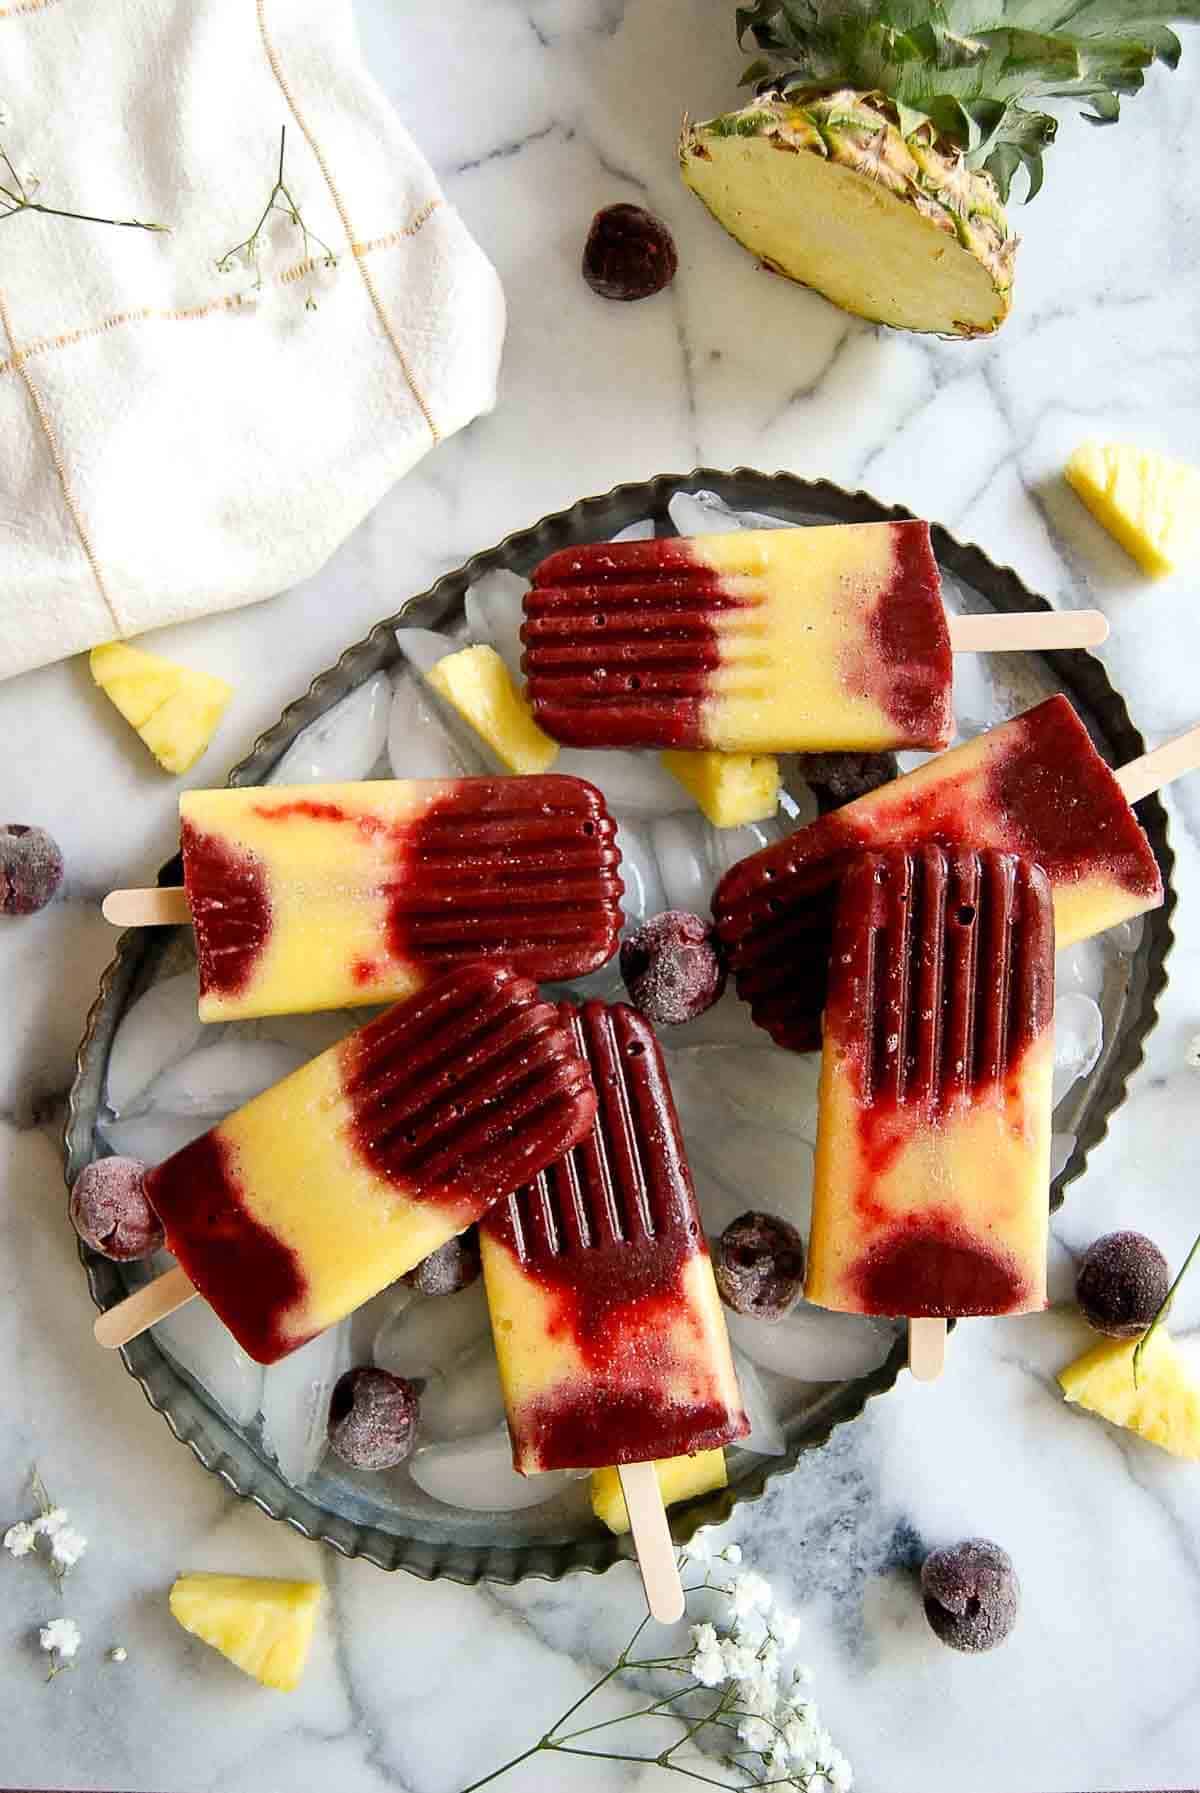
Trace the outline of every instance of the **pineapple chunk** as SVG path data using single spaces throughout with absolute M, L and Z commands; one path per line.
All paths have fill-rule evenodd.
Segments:
M 727 1486 L 727 1474 L 723 1449 L 716 1448 L 691 1455 L 655 1461 L 655 1469 L 664 1504 L 669 1505 Z M 617 1468 L 607 1467 L 593 1472 L 591 1479 L 591 1503 L 594 1514 L 615 1534 L 625 1534 L 631 1529 Z
M 1200 552 L 1200 470 L 1129 444 L 1088 441 L 1073 452 L 1065 470 L 1065 478 L 1093 514 L 1148 575 L 1164 576 Z
M 772 754 L 728 754 L 712 751 L 691 751 L 669 750 L 661 754 L 661 763 L 695 799 L 706 818 L 716 827 L 734 827 L 774 816 L 781 781 L 778 760 Z
M 491 646 L 473 646 L 439 660 L 427 675 L 428 683 L 453 706 L 491 748 L 508 769 L 520 775 L 547 772 L 559 753 L 559 745 L 541 730 L 523 693 L 516 689 L 504 662 Z
M 310 1649 L 322 1589 L 317 1583 L 208 1573 L 194 1573 L 180 1577 L 171 1588 L 169 1610 L 183 1628 L 217 1649 L 239 1668 L 264 1685 L 284 1691 L 294 1690 L 300 1680 Z
M 1083 1355 L 1060 1373 L 1058 1379 L 1067 1400 L 1107 1419 L 1178 1456 L 1200 1461 L 1200 1383 L 1166 1331 L 1160 1330 L 1152 1337 L 1139 1363 L 1138 1383 L 1134 1384 L 1132 1360 L 1137 1341 L 1106 1341 Z
M 119 641 L 92 649 L 89 663 L 94 679 L 137 732 L 165 770 L 178 775 L 187 771 L 207 748 L 218 723 L 233 695 L 233 687 L 218 677 L 188 668 Z

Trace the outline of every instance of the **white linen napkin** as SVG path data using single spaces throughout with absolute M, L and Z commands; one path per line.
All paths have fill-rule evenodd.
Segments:
M 505 315 L 499 281 L 362 63 L 347 0 L 0 0 L 0 143 L 42 204 L 170 225 L 169 236 L 22 211 L 0 219 L 0 678 L 144 629 L 254 602 L 312 574 L 394 482 L 429 449 L 493 404 Z M 337 268 L 304 259 L 301 233 L 277 210 L 264 228 L 260 292 L 252 268 L 218 273 L 217 259 L 251 233 L 277 176 L 281 127 L 286 127 L 285 180 L 306 224 L 336 252 Z

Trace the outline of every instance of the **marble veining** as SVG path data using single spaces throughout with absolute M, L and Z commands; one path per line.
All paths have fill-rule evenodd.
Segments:
M 1189 31 L 1180 72 L 1154 71 L 1114 132 L 1065 119 L 1040 200 L 1023 214 L 1016 311 L 992 342 L 948 345 L 877 332 L 753 267 L 677 183 L 672 144 L 682 110 L 704 115 L 732 99 L 740 66 L 728 9 L 700 0 L 419 0 L 405 8 L 359 0 L 369 61 L 505 280 L 512 319 L 498 410 L 417 467 L 307 585 L 261 606 L 161 633 L 154 644 L 236 681 L 236 701 L 194 782 L 215 781 L 344 646 L 447 568 L 537 516 L 626 478 L 740 462 L 858 485 L 938 519 L 1065 605 L 1099 604 L 1114 626 L 1103 656 L 1138 725 L 1155 742 L 1199 719 L 1194 581 L 1148 586 L 1060 483 L 1061 462 L 1083 433 L 1121 434 L 1200 460 L 1197 193 L 1182 180 L 1200 88 L 1200 36 Z M 335 1558 L 235 1500 L 176 1443 L 116 1362 L 91 1348 L 91 1313 L 66 1220 L 57 1135 L 77 1038 L 113 941 L 96 908 L 104 889 L 149 878 L 174 848 L 176 786 L 150 764 L 76 661 L 0 686 L 3 813 L 52 828 L 68 856 L 68 884 L 50 911 L 0 931 L 6 1021 L 0 1051 L 0 1354 L 0 1516 L 24 1512 L 23 1478 L 33 1461 L 92 1542 L 61 1609 L 44 1569 L 1 1561 L 0 1785 L 196 1793 L 452 1793 L 539 1734 L 611 1658 L 641 1610 L 633 1572 L 507 1589 L 429 1585 Z M 1074 1260 L 1096 1234 L 1139 1224 L 1178 1262 L 1196 1227 L 1194 1134 L 1200 1085 L 1183 1054 L 1200 1025 L 1200 778 L 1170 796 L 1180 904 L 1170 987 L 1133 1092 L 1054 1225 L 1051 1311 L 1022 1321 L 963 1325 L 938 1388 L 901 1386 L 735 1520 L 730 1533 L 801 1611 L 822 1712 L 871 1793 L 1038 1793 L 1194 1785 L 1200 1764 L 1200 1482 L 1195 1471 L 1062 1407 L 1052 1376 L 1086 1338 L 1067 1304 Z M 320 1576 L 330 1593 L 303 1690 L 289 1698 L 260 1692 L 169 1620 L 164 1589 L 186 1567 Z M 995 1536 L 1014 1554 L 1025 1592 L 1020 1626 L 1002 1650 L 977 1661 L 944 1652 L 925 1627 L 911 1572 L 926 1547 L 972 1533 Z M 671 293 L 640 306 L 605 306 L 578 280 L 578 255 L 594 207 L 632 197 L 662 213 L 677 234 L 681 271 Z M 502 1786 L 597 1793 L 667 1784 L 653 1769 L 535 1761 Z M 32 1629 L 65 1609 L 86 1636 L 79 1668 L 44 1688 Z M 1178 1302 L 1177 1329 L 1200 1330 L 1200 1280 Z

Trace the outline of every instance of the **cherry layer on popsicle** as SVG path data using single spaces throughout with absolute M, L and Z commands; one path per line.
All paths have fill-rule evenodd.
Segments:
M 553 554 L 537 568 L 525 600 L 525 687 L 540 727 L 559 741 L 581 747 L 667 747 L 744 753 L 848 748 L 943 747 L 953 735 L 950 638 L 927 523 L 910 521 L 757 531 L 568 548 Z
M 781 1045 L 807 1051 L 819 1043 L 833 909 L 841 873 L 854 856 L 866 850 L 933 843 L 1024 853 L 1044 867 L 1053 892 L 1058 945 L 1069 945 L 1161 904 L 1164 886 L 1153 851 L 1112 769 L 1102 760 L 1069 700 L 1059 695 L 734 865 L 714 894 L 714 918 L 739 990 L 756 1020 Z
M 148 1174 L 146 1194 L 166 1229 L 166 1242 L 193 1283 L 252 1358 L 271 1363 L 338 1320 L 479 1218 L 493 1201 L 534 1176 L 587 1133 L 596 1107 L 590 1075 L 571 1030 L 530 980 L 501 965 L 478 963 L 455 968 L 270 1089 Z
M 614 825 L 596 788 L 572 776 L 545 776 L 251 788 L 188 792 L 180 798 L 184 878 L 199 960 L 201 1019 L 217 1020 L 384 1002 L 409 993 L 452 964 L 484 957 L 502 959 L 536 980 L 582 976 L 606 963 L 616 949 L 622 887 Z
M 650 1024 L 628 1006 L 590 1002 L 577 1012 L 564 1006 L 563 1018 L 592 1071 L 598 1104 L 594 1125 L 584 1139 L 527 1185 L 492 1209 L 479 1227 L 484 1273 L 516 1467 L 521 1473 L 639 1463 L 715 1448 L 748 1432 L 717 1291 L 661 1050 Z
M 812 1222 L 805 1293 L 810 1301 L 842 1311 L 920 1317 L 1015 1313 L 1045 1306 L 1053 1058 L 1054 928 L 1051 884 L 1042 869 L 1017 855 L 923 848 L 866 855 L 852 864 L 840 886 L 825 1016 Z

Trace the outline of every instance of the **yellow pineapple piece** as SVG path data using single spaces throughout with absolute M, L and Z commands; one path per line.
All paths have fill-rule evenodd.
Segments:
M 187 668 L 121 641 L 94 648 L 89 658 L 93 678 L 138 733 L 160 764 L 170 773 L 186 773 L 206 749 L 220 719 L 233 696 L 233 687 L 217 676 Z
M 194 1573 L 177 1578 L 169 1597 L 170 1612 L 185 1629 L 217 1649 L 240 1669 L 268 1687 L 288 1692 L 297 1686 L 307 1660 L 322 1590 L 317 1583 L 208 1573 Z
M 707 819 L 716 827 L 731 827 L 769 818 L 776 812 L 780 783 L 779 762 L 772 754 L 726 754 L 714 751 L 667 750 L 660 755 L 662 764 L 690 793 Z
M 1200 471 L 1186 464 L 1128 444 L 1087 441 L 1070 456 L 1064 476 L 1096 518 L 1149 575 L 1161 577 L 1200 553 Z
M 664 1503 L 669 1506 L 728 1485 L 724 1451 L 718 1448 L 686 1456 L 656 1461 L 654 1467 Z M 607 1467 L 593 1472 L 591 1479 L 591 1501 L 593 1512 L 615 1534 L 625 1534 L 631 1529 L 617 1468 Z
M 541 730 L 523 693 L 516 689 L 505 663 L 493 647 L 480 645 L 461 650 L 437 662 L 427 676 L 428 683 L 452 705 L 492 749 L 504 765 L 517 774 L 545 773 L 559 754 L 559 745 Z
M 1140 1359 L 1136 1386 L 1133 1375 L 1133 1355 L 1137 1341 L 1104 1341 L 1060 1372 L 1058 1380 L 1068 1401 L 1080 1405 L 1180 1457 L 1200 1461 L 1200 1382 L 1168 1334 L 1160 1329 L 1151 1339 Z

